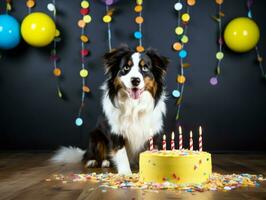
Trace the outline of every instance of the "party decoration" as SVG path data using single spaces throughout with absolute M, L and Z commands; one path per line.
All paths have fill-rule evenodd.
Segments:
M 109 6 L 113 5 L 113 4 L 118 1 L 110 0 L 103 0 L 104 3 L 105 1 L 105 3 L 106 12 L 102 19 L 105 24 L 106 22 L 107 26 L 107 31 L 108 45 L 109 53 L 112 49 L 112 34 L 111 27 L 112 17 L 115 10 L 116 9 L 109 9 L 111 8 Z
M 110 6 L 118 2 L 120 0 L 101 0 L 102 2 L 109 6 Z
M 189 140 L 189 150 L 193 151 L 193 133 L 194 132 L 190 131 Z
M 53 65 L 53 73 L 56 79 L 56 82 L 57 94 L 59 98 L 63 98 L 63 95 L 60 84 L 60 77 L 62 76 L 62 72 L 61 68 L 58 67 L 58 63 L 60 59 L 58 54 L 57 51 L 57 42 L 58 44 L 61 40 L 60 36 L 60 32 L 57 28 L 56 30 L 55 35 L 53 42 L 53 44 L 51 52 L 51 61 Z M 52 2 L 47 4 L 47 8 L 52 14 L 54 22 L 56 23 L 57 17 L 56 0 L 52 0 Z
M 28 9 L 28 10 L 29 15 L 32 11 L 32 9 L 36 4 L 35 0 L 27 0 L 26 3 L 26 5 Z
M 166 144 L 166 135 L 164 133 L 162 143 L 162 148 L 165 152 L 166 151 L 166 147 L 167 149 Z
M 199 151 L 202 151 L 202 128 L 200 125 L 199 130 Z
M 136 51 L 141 53 L 141 51 L 142 53 L 145 49 L 142 43 L 143 34 L 142 33 L 142 25 L 144 21 L 144 19 L 142 15 L 143 7 L 143 1 L 141 0 L 136 0 L 136 5 L 134 9 L 134 11 L 139 15 L 135 18 L 135 22 L 138 26 L 138 30 L 134 32 L 134 36 L 138 41 L 138 45 L 136 47 Z
M 139 173 L 133 173 L 129 175 L 122 175 L 115 173 L 107 172 L 101 173 L 97 173 L 93 172 L 89 173 L 76 174 L 70 173 L 66 175 L 64 174 L 55 174 L 50 178 L 45 179 L 45 182 L 49 182 L 46 184 L 51 184 L 51 182 L 55 184 L 60 181 L 60 184 L 69 184 L 70 186 L 77 183 L 85 183 L 90 184 L 92 183 L 96 185 L 96 187 L 91 189 L 104 193 L 111 191 L 120 190 L 126 191 L 125 188 L 140 192 L 138 193 L 147 194 L 149 190 L 153 194 L 159 193 L 162 191 L 171 191 L 174 195 L 169 197 L 173 199 L 178 199 L 176 194 L 180 195 L 180 194 L 193 197 L 198 196 L 204 196 L 203 192 L 209 191 L 206 196 L 211 193 L 215 196 L 214 192 L 217 191 L 226 196 L 230 196 L 226 192 L 233 190 L 242 189 L 245 191 L 251 191 L 247 188 L 254 188 L 258 187 L 262 184 L 265 184 L 266 177 L 262 175 L 249 174 L 245 173 L 237 174 L 229 174 L 211 173 L 209 181 L 202 184 L 176 184 L 166 181 L 160 184 L 153 182 L 146 182 L 140 181 L 139 177 L 140 177 Z M 155 197 L 149 199 L 160 199 Z M 149 196 L 147 195 L 143 195 L 144 197 Z
M 53 20 L 47 14 L 39 12 L 35 12 L 30 14 L 26 16 L 22 22 L 21 29 L 21 33 L 24 40 L 29 44 L 35 47 L 42 47 L 46 46 L 52 42 L 53 41 L 56 34 L 56 26 Z
M 80 39 L 81 43 L 81 49 L 80 53 L 81 61 L 81 68 L 79 72 L 79 74 L 82 80 L 82 87 L 81 102 L 77 117 L 75 121 L 76 126 L 81 126 L 83 125 L 82 112 L 85 105 L 85 98 L 86 94 L 90 92 L 90 88 L 87 86 L 86 81 L 87 76 L 88 78 L 89 73 L 85 66 L 86 64 L 86 58 L 89 54 L 89 50 L 85 48 L 89 40 L 88 37 L 85 33 L 85 29 L 88 24 L 92 21 L 92 18 L 90 14 L 89 16 L 89 9 L 90 5 L 88 1 L 86 0 L 82 0 L 80 4 L 81 6 L 80 15 L 81 13 L 81 19 L 79 19 L 77 24 L 81 31 Z
M 173 97 L 177 99 L 177 107 L 176 120 L 179 120 L 180 116 L 181 105 L 183 97 L 185 82 L 186 84 L 186 78 L 184 74 L 184 68 L 186 68 L 190 66 L 189 62 L 188 64 L 183 61 L 187 58 L 188 54 L 187 50 L 185 49 L 185 45 L 188 44 L 189 40 L 188 33 L 187 35 L 188 30 L 188 26 L 191 19 L 190 12 L 190 7 L 194 6 L 196 4 L 196 0 L 186 0 L 186 3 L 181 1 L 182 0 L 178 0 L 178 2 L 174 4 L 174 8 L 178 13 L 178 22 L 174 32 L 177 36 L 177 41 L 174 42 L 172 46 L 173 50 L 176 51 L 179 58 L 179 63 L 180 71 L 179 71 L 177 76 L 176 81 L 178 85 L 178 88 L 174 89 L 172 92 Z
M 183 143 L 182 132 L 182 128 L 180 125 L 178 129 L 179 131 L 179 150 L 182 150 L 183 148 Z
M 240 18 L 236 18 L 229 22 L 229 23 L 226 27 L 224 33 L 224 37 L 226 45 L 232 50 L 236 52 L 246 52 L 252 50 L 256 45 L 259 39 L 260 34 L 259 29 L 257 25 L 252 19 L 245 17 L 238 17 Z
M 260 69 L 261 75 L 264 79 L 265 81 L 266 79 L 266 75 L 263 65 L 263 59 L 261 55 L 260 51 L 257 45 L 255 46 L 257 61 Z M 250 19 L 254 18 L 251 16 L 253 16 L 252 12 L 252 8 L 254 1 L 255 0 L 247 0 L 247 3 L 246 3 L 248 11 L 247 15 Z
M 222 5 L 224 1 L 222 0 L 215 0 L 216 3 L 218 8 L 216 16 L 211 17 L 217 22 L 218 28 L 217 42 L 218 44 L 218 52 L 216 53 L 216 57 L 217 63 L 214 72 L 214 76 L 210 78 L 210 80 L 209 81 L 212 86 L 214 86 L 218 84 L 218 76 L 220 75 L 221 71 L 222 61 L 224 57 L 223 49 L 223 45 L 222 30 L 222 25 L 223 17 L 225 16 L 223 11 L 222 9 Z
M 176 133 L 172 132 L 171 137 L 171 150 L 174 151 L 175 149 L 175 134 Z
M 3 14 L 5 15 L 0 15 L 0 49 L 11 49 L 15 47 L 19 44 L 21 38 L 20 35 L 20 26 L 17 20 L 13 17 L 7 14 Z

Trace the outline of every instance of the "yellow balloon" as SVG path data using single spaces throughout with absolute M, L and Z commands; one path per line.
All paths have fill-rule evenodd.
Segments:
M 224 33 L 224 39 L 227 46 L 232 50 L 236 52 L 246 52 L 254 48 L 259 40 L 260 34 L 259 28 L 255 22 L 249 18 L 245 17 L 238 17 L 240 18 L 236 18 L 229 22 L 229 23 L 226 27 Z
M 21 33 L 24 40 L 29 44 L 36 47 L 42 47 L 47 45 L 51 43 L 53 40 L 56 34 L 56 26 L 54 22 L 51 17 L 44 13 L 39 12 L 35 12 L 31 14 L 30 14 L 24 18 L 22 22 L 21 29 Z

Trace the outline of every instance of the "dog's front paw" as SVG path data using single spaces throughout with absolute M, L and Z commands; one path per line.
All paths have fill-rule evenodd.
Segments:
M 92 168 L 97 166 L 98 164 L 96 160 L 88 160 L 86 164 L 85 163 L 85 167 Z
M 106 168 L 110 167 L 110 161 L 108 160 L 103 160 L 101 166 L 102 168 Z

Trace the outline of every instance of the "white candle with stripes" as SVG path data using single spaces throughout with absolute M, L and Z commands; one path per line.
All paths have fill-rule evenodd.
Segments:
M 193 135 L 192 131 L 190 131 L 190 135 L 189 144 L 189 150 L 193 151 Z
M 150 130 L 150 134 L 149 143 L 149 150 L 152 151 L 154 150 L 153 139 L 152 134 L 152 130 Z
M 150 137 L 149 140 L 149 150 L 152 151 L 154 150 L 153 141 L 153 137 Z
M 175 150 L 175 141 L 174 138 L 175 140 L 175 135 L 173 131 L 171 137 L 171 150 Z
M 162 146 L 163 150 L 166 150 L 166 135 L 164 133 L 163 137 Z
M 199 130 L 199 151 L 202 151 L 202 128 L 200 125 Z
M 183 145 L 182 132 L 182 128 L 183 127 L 179 126 L 179 150 L 182 150 L 183 149 Z

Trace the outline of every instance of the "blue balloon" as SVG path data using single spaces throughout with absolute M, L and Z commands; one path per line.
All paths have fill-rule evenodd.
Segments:
M 11 49 L 15 47 L 19 44 L 21 38 L 20 33 L 20 26 L 17 20 L 13 17 L 9 15 L 5 14 L 4 15 L 0 15 L 0 49 Z

